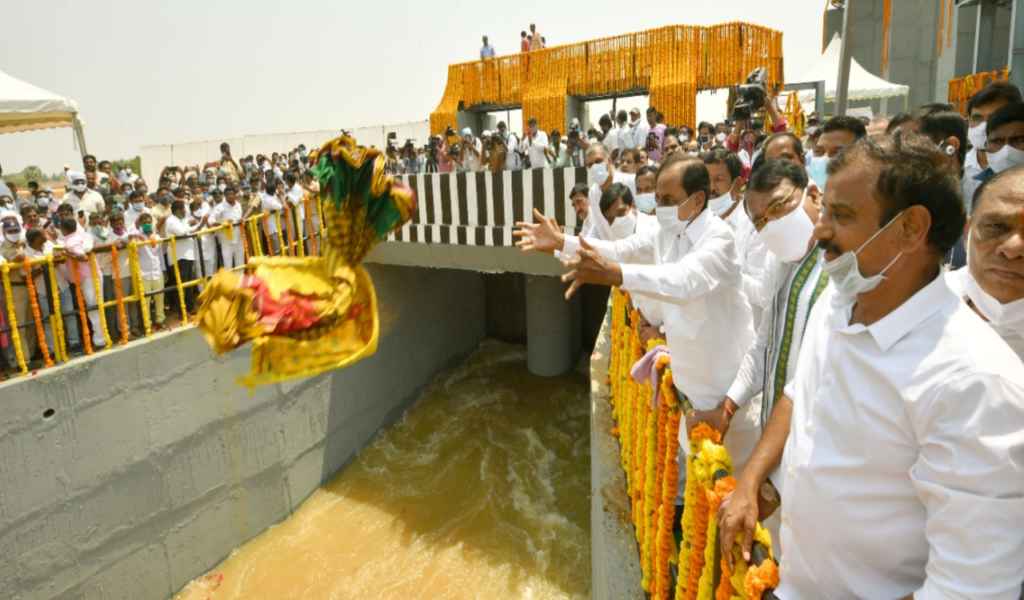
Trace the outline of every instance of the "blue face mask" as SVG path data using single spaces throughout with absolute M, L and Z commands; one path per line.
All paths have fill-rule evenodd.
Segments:
M 813 157 L 810 164 L 806 167 L 809 176 L 817 185 L 820 190 L 824 191 L 826 182 L 828 177 L 827 170 L 827 166 L 830 161 L 829 157 Z
M 638 210 L 643 213 L 648 214 L 655 210 L 656 206 L 655 193 L 644 193 L 642 194 L 638 194 L 635 198 Z

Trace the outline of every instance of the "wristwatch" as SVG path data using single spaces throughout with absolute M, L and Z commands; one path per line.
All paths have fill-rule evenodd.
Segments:
M 760 495 L 763 500 L 776 508 L 780 506 L 781 501 L 774 485 L 767 479 L 760 488 Z

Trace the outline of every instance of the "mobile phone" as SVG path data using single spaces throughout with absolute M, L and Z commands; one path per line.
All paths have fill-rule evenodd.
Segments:
M 710 136 L 708 135 L 701 135 L 699 138 L 699 142 L 702 144 L 707 144 L 710 140 Z
M 83 210 L 79 210 L 77 213 L 78 217 L 80 218 L 84 217 L 84 212 Z

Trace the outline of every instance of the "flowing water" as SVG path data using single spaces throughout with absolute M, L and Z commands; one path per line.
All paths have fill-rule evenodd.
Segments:
M 453 372 L 440 376 L 396 425 L 378 435 L 349 466 L 310 497 L 294 515 L 233 552 L 225 562 L 178 594 L 174 600 L 269 599 L 538 599 L 589 598 L 591 588 L 589 475 L 590 467 L 588 376 L 583 371 L 557 378 L 539 378 L 527 372 L 525 348 L 489 341 Z

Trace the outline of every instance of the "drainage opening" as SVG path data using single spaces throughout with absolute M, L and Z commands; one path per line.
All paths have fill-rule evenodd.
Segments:
M 52 418 L 55 414 L 55 409 L 50 408 L 50 409 L 45 410 L 43 414 L 44 419 L 48 419 Z

